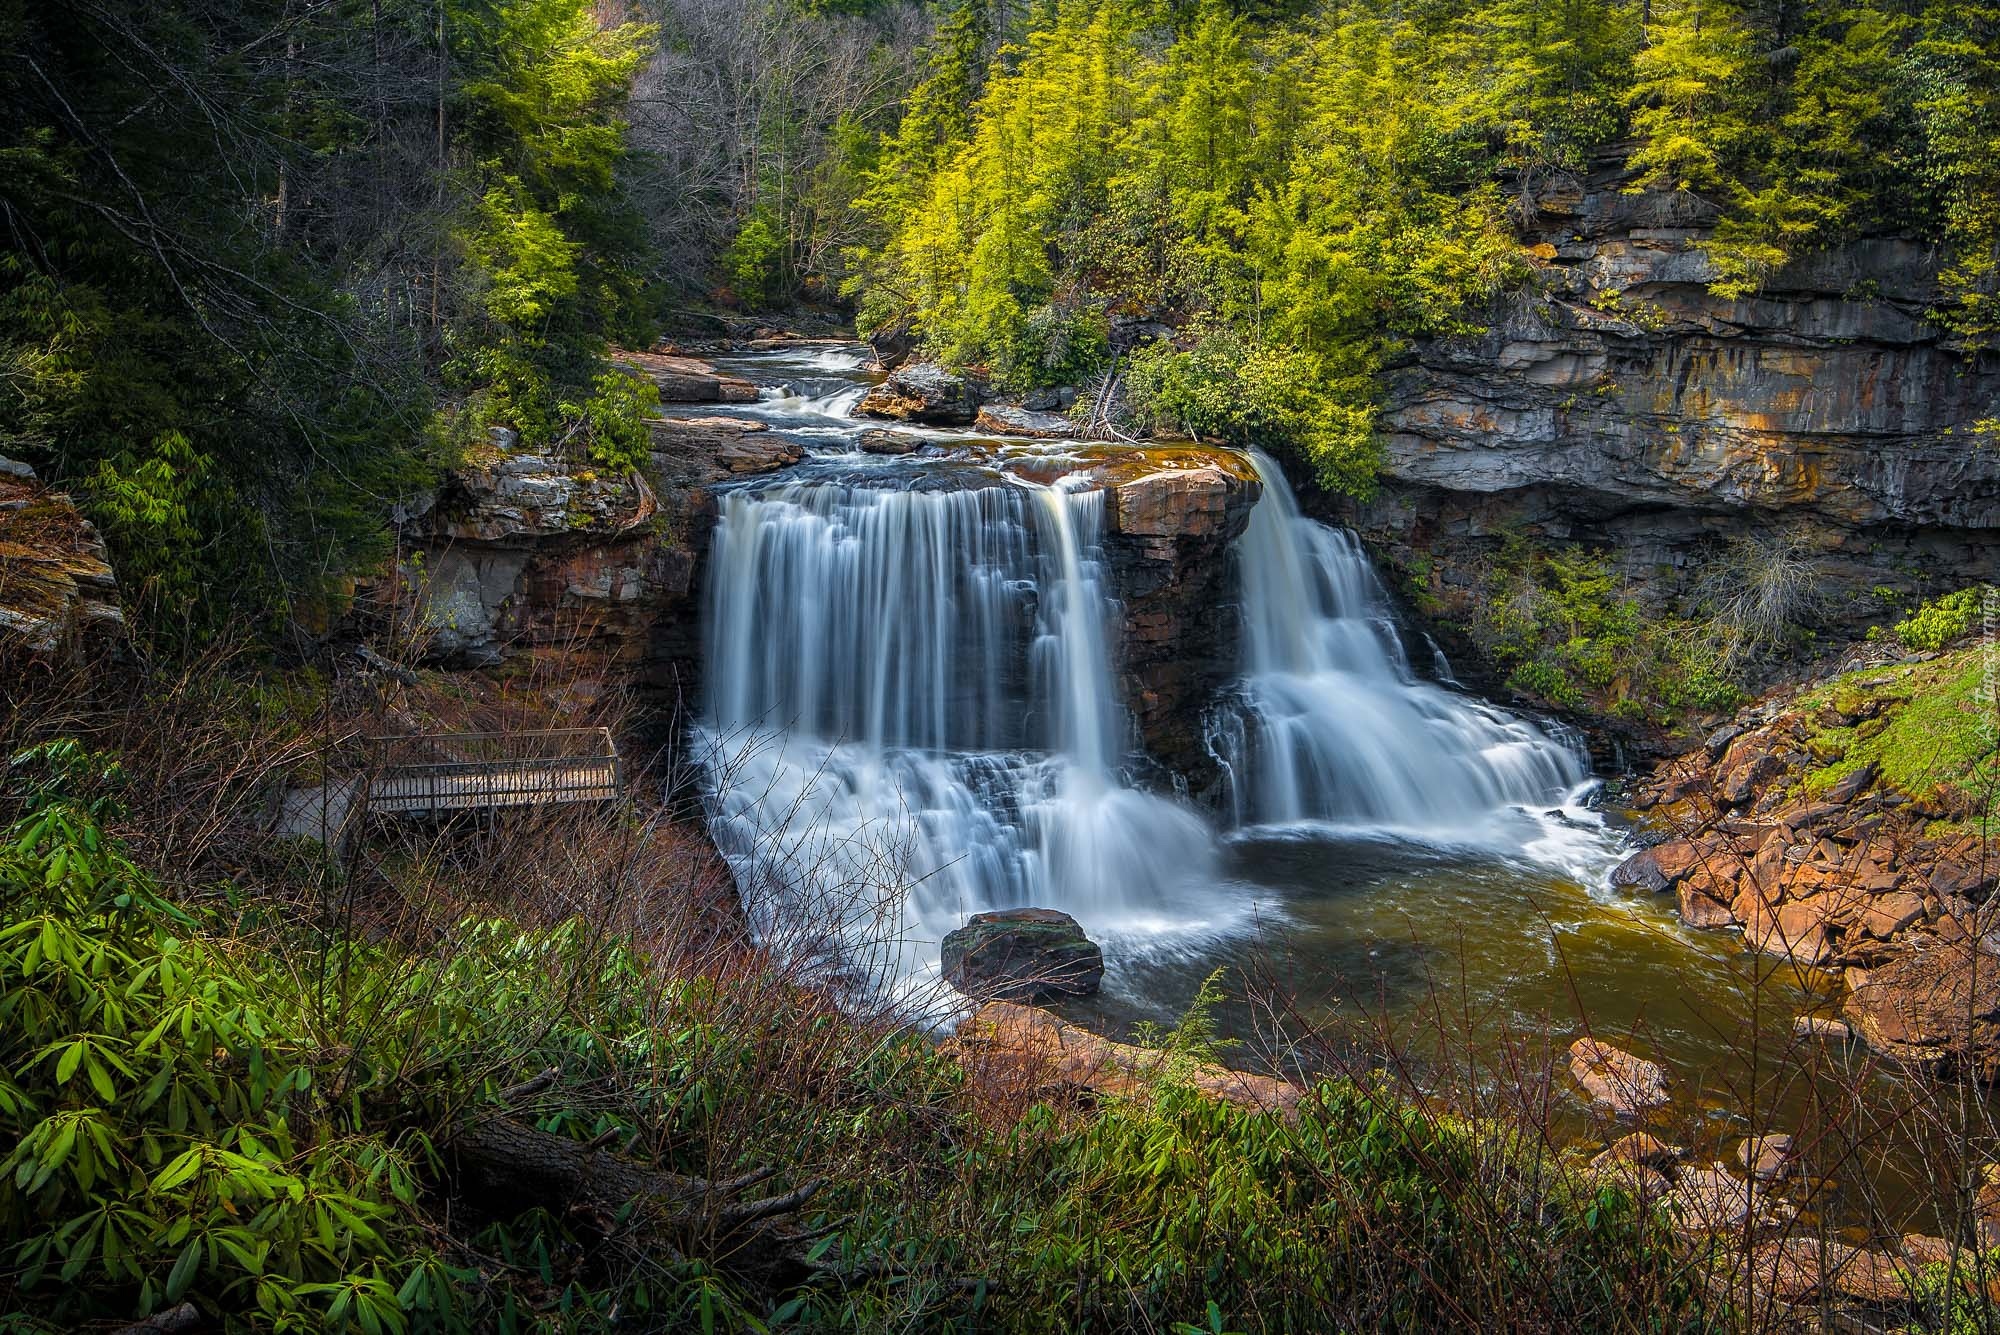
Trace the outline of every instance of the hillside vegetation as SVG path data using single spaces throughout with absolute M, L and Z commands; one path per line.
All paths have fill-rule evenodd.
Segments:
M 1254 439 L 1301 453 L 1329 485 L 1366 492 L 1378 374 L 1409 338 L 1475 329 L 1494 294 L 1530 279 L 1539 257 L 1515 240 L 1541 193 L 1597 162 L 1622 164 L 1632 189 L 1691 193 L 1723 211 L 1705 251 L 1719 293 L 1748 295 L 1792 257 L 1869 232 L 1899 232 L 1935 242 L 1947 257 L 1942 322 L 1969 346 L 1990 342 L 2000 206 L 2000 10 L 1982 4 L 1865 2 L 1803 6 L 1713 0 L 1359 3 L 1319 6 L 1069 2 L 1034 7 L 1020 31 L 975 5 L 952 14 L 865 200 L 887 234 L 852 279 L 866 326 L 905 321 L 947 361 L 984 364 L 1004 383 L 1022 386 L 1075 380 L 1105 369 L 1117 321 L 1165 321 L 1181 335 L 1135 352 L 1126 370 L 1140 418 L 1224 439 Z
M 728 949 L 676 955 L 661 940 L 686 937 L 686 918 L 671 917 L 685 883 L 656 881 L 641 919 L 681 924 L 658 938 L 605 925 L 625 921 L 615 863 L 590 862 L 550 898 L 589 904 L 574 917 L 522 898 L 454 913 L 449 843 L 425 845 L 421 861 L 379 866 L 409 898 L 387 917 L 382 889 L 318 889 L 313 860 L 171 894 L 111 829 L 140 774 L 62 739 L 16 754 L 9 768 L 0 846 L 0 1316 L 10 1330 L 71 1330 L 188 1305 L 226 1330 L 497 1331 L 846 1329 L 1292 1331 L 1497 1323 L 1518 1328 L 1693 1327 L 1722 1318 L 1668 1233 L 1623 1188 L 1571 1169 L 1503 1128 L 1450 1118 L 1345 1081 L 1320 1085 L 1295 1120 L 1220 1103 L 1179 1083 L 1189 1061 L 1206 1060 L 1214 1030 L 1201 1009 L 1162 1041 L 1172 1050 L 1147 1089 L 1091 1108 L 984 1092 L 928 1036 L 838 1006 L 787 978 L 780 963 Z M 617 847 L 619 818 L 520 830 L 505 844 L 516 884 L 547 883 L 567 858 L 553 849 Z

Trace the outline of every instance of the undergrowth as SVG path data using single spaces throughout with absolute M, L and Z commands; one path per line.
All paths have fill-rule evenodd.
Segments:
M 0 1176 L 0 1319 L 13 1330 L 53 1330 L 134 1318 L 186 1301 L 226 1329 L 428 1331 L 651 1329 L 1307 1330 L 1454 1326 L 1677 1329 L 1699 1319 L 1699 1294 L 1648 1218 L 1617 1187 L 1536 1172 L 1484 1134 L 1348 1080 L 1320 1085 L 1294 1121 L 1217 1102 L 1182 1085 L 1170 1061 L 1144 1097 L 997 1118 L 928 1036 L 842 1010 L 763 960 L 716 954 L 698 968 L 671 967 L 588 912 L 531 925 L 484 912 L 416 932 L 354 930 L 355 916 L 225 882 L 171 894 L 104 825 L 116 815 L 118 765 L 68 741 L 24 751 L 10 771 L 0 855 L 0 1132 L 12 1147 Z M 670 1233 L 643 1209 L 603 1217 L 550 1199 L 475 1200 L 458 1176 L 454 1137 L 503 1115 L 659 1170 L 712 1180 L 764 1169 L 779 1187 L 826 1179 L 802 1226 L 816 1239 L 799 1274 L 759 1270 L 706 1234 Z M 1192 1062 L 1214 1052 L 1211 986 L 1183 1025 L 1154 1039 Z

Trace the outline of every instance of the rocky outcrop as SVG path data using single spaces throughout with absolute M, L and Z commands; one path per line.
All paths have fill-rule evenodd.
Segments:
M 716 512 L 710 490 L 716 482 L 784 467 L 800 459 L 799 447 L 754 423 L 719 417 L 666 418 L 653 423 L 653 450 L 644 475 L 608 476 L 580 463 L 495 450 L 457 470 L 439 491 L 408 506 L 402 516 L 406 619 L 429 658 L 454 664 L 491 665 L 517 655 L 554 654 L 668 701 L 692 694 L 699 675 L 699 572 Z
M 1237 673 L 1237 593 L 1230 547 L 1243 532 L 1263 486 L 1246 458 L 1229 450 L 1160 446 L 1142 448 L 1095 447 L 1106 462 L 1099 469 L 1111 491 L 1107 498 L 1105 550 L 1125 616 L 1120 651 L 1127 699 L 1149 752 L 1200 794 L 1216 784 L 1215 763 L 1201 737 L 1201 708 Z
M 1791 264 L 1751 297 L 1727 298 L 1707 290 L 1715 270 L 1701 248 L 1715 213 L 1693 194 L 1626 194 L 1626 180 L 1611 166 L 1546 187 L 1529 202 L 1534 281 L 1491 313 L 1485 334 L 1420 343 L 1389 379 L 1380 493 L 1351 515 L 1366 539 L 1428 556 L 1447 586 L 1466 582 L 1505 531 L 1549 542 L 1599 543 L 1641 588 L 1662 594 L 1722 538 L 1783 526 L 1821 569 L 1825 621 L 1852 630 L 1881 615 L 1877 588 L 1907 593 L 1947 571 L 1954 586 L 2000 573 L 2000 451 L 1978 448 L 1967 431 L 2000 403 L 2000 360 L 1963 357 L 1925 313 L 1939 298 L 1931 250 L 1896 239 L 1864 240 Z
M 656 385 L 662 403 L 755 403 L 759 397 L 757 387 L 747 380 L 724 373 L 705 361 L 661 351 L 657 352 L 617 352 L 614 358 L 619 364 L 644 376 Z
M 968 379 L 932 362 L 900 366 L 866 394 L 855 410 L 859 415 L 943 426 L 967 425 L 974 421 L 979 408 L 979 393 Z
M 1630 799 L 1647 821 L 1670 836 L 1632 856 L 1612 874 L 1613 883 L 1642 892 L 1674 893 L 1681 916 L 1691 927 L 1741 928 L 1747 947 L 1842 976 L 1846 1025 L 1820 1017 L 1801 1017 L 1801 1032 L 1838 1041 L 1849 1032 L 1898 1060 L 1965 1071 L 1989 1080 L 2000 1074 L 2000 961 L 1987 946 L 2000 853 L 1978 828 L 1972 791 L 1991 755 L 1965 727 L 1976 709 L 1985 643 L 1958 651 L 1860 667 L 1763 703 L 1712 734 L 1697 749 L 1656 769 Z
M 1070 915 L 1051 909 L 1025 908 L 974 914 L 965 925 L 947 934 L 941 944 L 941 967 L 944 980 L 959 991 L 978 1000 L 999 1000 L 1038 1004 L 1096 994 L 1104 972 L 1103 953 Z
M 965 1066 L 970 1077 L 989 1092 L 1028 1102 L 1063 1093 L 1134 1098 L 1147 1096 L 1163 1079 L 1178 1082 L 1210 1097 L 1259 1111 L 1294 1117 L 1307 1092 L 1303 1087 L 1280 1079 L 1200 1064 L 1174 1065 L 1168 1052 L 1108 1040 L 1035 1007 L 997 1001 L 986 1003 L 960 1025 L 946 1048 Z
M 67 495 L 44 487 L 28 465 L 0 456 L 0 643 L 10 642 L 34 654 L 50 653 L 66 645 L 106 642 L 122 635 L 124 623 L 116 581 L 102 537 Z

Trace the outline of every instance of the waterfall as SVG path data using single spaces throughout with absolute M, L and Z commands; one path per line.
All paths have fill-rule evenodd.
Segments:
M 1063 908 L 1101 939 L 1203 929 L 1214 915 L 1212 831 L 1189 809 L 1132 787 L 1119 771 L 1132 728 L 1116 693 L 1112 636 L 1117 620 L 1099 553 L 1104 494 L 971 471 L 869 478 L 831 471 L 724 492 L 710 559 L 706 713 L 698 734 L 709 776 L 711 825 L 761 937 L 866 979 L 913 989 L 935 970 L 937 940 L 975 911 L 1028 905 Z
M 1239 825 L 1312 821 L 1437 835 L 1467 833 L 1486 815 L 1504 808 L 1557 804 L 1587 776 L 1575 753 L 1527 721 L 1472 698 L 1415 679 L 1374 569 L 1352 535 L 1304 518 L 1278 467 L 1261 455 L 1255 460 L 1265 488 L 1238 549 L 1243 595 L 1243 674 L 1236 691 L 1210 715 L 1209 744 L 1228 775 L 1234 817 Z

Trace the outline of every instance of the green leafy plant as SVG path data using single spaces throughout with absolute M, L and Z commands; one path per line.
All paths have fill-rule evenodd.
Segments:
M 1906 649 L 1934 652 L 1971 633 L 1982 625 L 1988 603 L 1995 595 L 1990 586 L 1973 586 L 1927 601 L 1894 626 L 1897 638 Z

